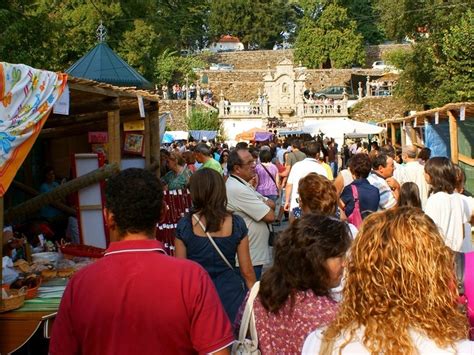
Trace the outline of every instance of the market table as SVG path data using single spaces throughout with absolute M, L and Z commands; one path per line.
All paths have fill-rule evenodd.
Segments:
M 51 327 L 59 307 L 60 298 L 41 299 L 37 298 L 25 301 L 24 306 L 16 310 L 0 314 L 0 354 L 8 354 L 22 347 L 33 335 L 41 327 L 43 327 L 43 336 L 49 340 Z

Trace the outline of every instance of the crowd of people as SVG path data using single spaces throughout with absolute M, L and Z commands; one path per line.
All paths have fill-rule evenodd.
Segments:
M 240 328 L 247 319 L 243 316 L 249 290 L 259 289 L 252 303 L 252 320 L 256 333 L 248 335 L 262 354 L 291 353 L 318 354 L 474 354 L 474 342 L 468 341 L 474 334 L 474 282 L 471 225 L 474 213 L 474 200 L 464 188 L 465 178 L 463 170 L 446 158 L 426 156 L 427 151 L 411 146 L 401 147 L 401 162 L 396 162 L 397 150 L 391 144 L 349 145 L 346 160 L 332 139 L 319 138 L 309 141 L 270 142 L 255 144 L 239 143 L 233 148 L 226 144 L 204 142 L 175 145 L 161 150 L 161 180 L 147 170 L 127 169 L 107 181 L 105 216 L 109 230 L 120 241 L 111 243 L 105 257 L 77 273 L 68 285 L 54 324 L 50 354 L 81 353 L 147 354 L 204 353 L 229 354 Z M 178 223 L 176 231 L 176 257 L 167 256 L 154 236 L 155 226 L 167 207 L 163 204 L 163 189 L 190 189 L 193 207 Z M 275 236 L 273 229 L 287 219 L 289 226 Z M 464 262 L 463 277 L 457 273 L 459 254 Z
M 185 84 L 181 85 L 176 83 L 171 86 L 171 91 L 167 85 L 163 85 L 161 88 L 161 93 L 164 100 L 170 100 L 168 99 L 177 100 L 185 100 L 187 96 L 189 100 L 195 100 L 199 97 L 202 101 L 213 106 L 215 105 L 215 103 L 212 89 L 203 87 L 199 88 L 192 82 L 189 86 Z

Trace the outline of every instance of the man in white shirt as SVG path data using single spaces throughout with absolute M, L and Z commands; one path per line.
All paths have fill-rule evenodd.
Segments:
M 269 229 L 266 223 L 272 223 L 275 218 L 274 210 L 275 206 L 274 202 L 258 193 L 254 189 L 248 182 L 254 178 L 256 163 L 251 153 L 245 148 L 236 149 L 230 152 L 227 164 L 230 175 L 226 182 L 227 200 L 227 208 L 243 218 L 248 229 L 251 260 L 258 280 L 260 280 L 262 270 L 264 265 L 270 262 L 270 254 L 268 242 L 269 238 Z
M 393 174 L 395 169 L 394 160 L 390 157 L 384 154 L 380 154 L 372 160 L 372 166 L 373 169 L 368 178 L 369 183 L 377 188 L 378 188 L 380 197 L 379 210 L 385 210 L 396 206 L 398 202 L 400 186 L 396 179 L 393 178 Z
M 286 192 L 285 205 L 284 209 L 290 212 L 290 222 L 292 222 L 294 218 L 293 211 L 294 208 L 298 207 L 297 197 L 299 199 L 298 191 L 298 187 L 300 179 L 313 172 L 321 175 L 327 178 L 328 177 L 326 169 L 321 164 L 319 161 L 319 157 L 321 149 L 320 144 L 315 141 L 307 143 L 306 147 L 307 157 L 301 161 L 295 163 L 292 167 L 290 172 L 285 190 Z
M 426 181 L 424 173 L 424 166 L 420 164 L 417 158 L 417 151 L 416 147 L 411 145 L 412 146 L 404 146 L 402 149 L 402 158 L 405 164 L 403 167 L 403 174 L 400 181 L 399 180 L 400 185 L 406 182 L 411 182 L 415 183 L 418 187 L 420 194 L 420 198 L 422 205 L 423 210 L 424 208 L 428 197 L 428 193 L 429 187 Z
M 394 164 L 394 168 L 393 177 L 397 182 L 400 182 L 404 180 L 404 166 L 396 162 L 396 151 L 394 147 L 392 145 L 386 144 L 387 145 L 383 145 L 380 149 L 380 154 L 384 154 L 388 156 L 393 159 Z

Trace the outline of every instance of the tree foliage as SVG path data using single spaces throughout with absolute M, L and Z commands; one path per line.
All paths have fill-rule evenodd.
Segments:
M 186 121 L 189 130 L 203 130 L 220 131 L 221 128 L 221 124 L 219 120 L 217 112 L 213 111 L 206 111 L 197 109 L 193 109 L 190 114 Z
M 161 85 L 166 84 L 168 85 L 177 82 L 183 83 L 187 77 L 190 82 L 197 80 L 197 76 L 193 69 L 200 68 L 204 68 L 205 64 L 199 56 L 194 56 L 182 57 L 178 55 L 176 51 L 165 50 L 158 58 L 156 62 L 156 70 L 155 75 L 157 82 Z
M 388 38 L 400 42 L 406 37 L 415 40 L 423 39 L 428 32 L 430 36 L 436 36 L 455 22 L 468 10 L 473 8 L 474 4 L 472 1 L 458 0 L 451 0 L 447 1 L 437 0 L 406 0 L 402 1 L 384 0 L 375 0 L 375 8 L 379 15 L 378 21 L 383 29 Z
M 376 10 L 373 4 L 374 0 L 341 0 L 341 5 L 345 7 L 348 11 L 348 17 L 355 21 L 357 25 L 357 30 L 364 38 L 364 42 L 370 44 L 377 44 L 383 41 L 384 35 L 383 31 L 378 23 L 377 18 Z
M 296 38 L 294 55 L 296 60 L 300 61 L 305 65 L 311 68 L 331 67 L 334 68 L 343 68 L 355 63 L 362 63 L 364 59 L 363 37 L 356 31 L 356 23 L 348 17 L 346 9 L 334 3 L 327 4 L 316 21 L 308 17 L 303 18 L 300 24 L 301 28 Z
M 411 104 L 428 104 L 432 106 L 441 106 L 450 102 L 470 101 L 474 99 L 474 72 L 473 68 L 474 48 L 474 16 L 472 11 L 467 11 L 454 25 L 447 28 L 435 36 L 431 36 L 427 39 L 418 41 L 413 47 L 413 51 L 403 53 L 397 52 L 388 53 L 387 57 L 394 65 L 403 69 L 395 93 Z
M 294 26 L 295 13 L 291 5 L 285 0 L 211 0 L 209 22 L 209 29 L 212 40 L 218 40 L 221 35 L 230 34 L 239 37 L 246 48 L 253 46 L 263 49 L 271 49 L 275 43 L 283 41 L 283 33 Z

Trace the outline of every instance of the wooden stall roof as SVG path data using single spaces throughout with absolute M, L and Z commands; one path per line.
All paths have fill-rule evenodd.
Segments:
M 390 123 L 398 123 L 417 120 L 417 123 L 422 124 L 425 118 L 430 119 L 434 118 L 437 112 L 440 120 L 449 118 L 448 111 L 449 111 L 458 117 L 461 107 L 465 106 L 465 117 L 470 118 L 474 117 L 474 102 L 461 102 L 459 103 L 450 103 L 438 108 L 417 112 L 415 114 L 401 118 L 388 119 L 381 121 L 376 124 L 380 125 L 384 125 Z
M 120 111 L 120 118 L 122 122 L 140 119 L 138 100 L 139 95 L 143 98 L 144 106 L 146 112 L 158 111 L 158 106 L 159 96 L 149 91 L 137 89 L 134 87 L 120 87 L 87 79 L 72 77 L 68 77 L 68 83 L 70 94 L 70 100 L 69 115 L 51 114 L 39 136 L 48 139 L 66 134 L 71 135 L 83 133 L 88 131 L 103 130 L 107 130 L 107 112 Z
M 68 84 L 71 89 L 81 91 L 85 91 L 91 93 L 108 96 L 117 97 L 130 97 L 135 98 L 139 95 L 145 99 L 151 101 L 158 102 L 159 96 L 149 91 L 138 89 L 135 87 L 121 87 L 86 79 L 69 76 L 68 79 Z

